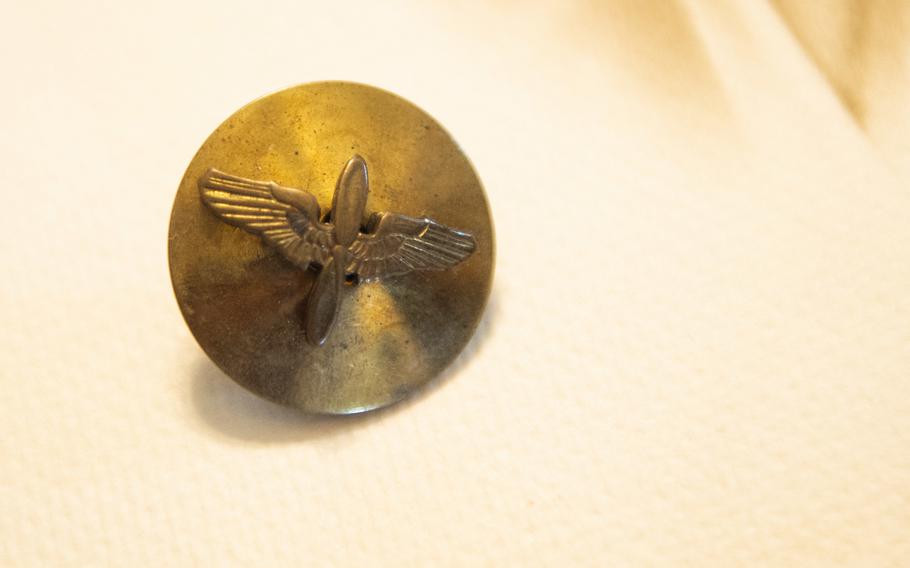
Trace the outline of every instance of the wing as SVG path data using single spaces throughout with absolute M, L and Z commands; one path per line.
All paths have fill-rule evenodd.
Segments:
M 278 248 L 287 259 L 305 269 L 312 261 L 323 264 L 331 257 L 333 238 L 331 228 L 319 222 L 320 211 L 315 197 L 304 191 L 280 186 L 272 182 L 257 181 L 226 174 L 212 168 L 198 181 L 202 201 L 223 221 L 260 236 L 269 244 Z
M 361 281 L 369 281 L 419 270 L 442 270 L 452 267 L 469 257 L 475 249 L 475 239 L 469 234 L 446 227 L 428 218 L 416 218 L 393 213 L 373 214 L 367 234 L 361 233 L 349 249 L 353 257 L 347 268 L 348 273 L 356 273 Z

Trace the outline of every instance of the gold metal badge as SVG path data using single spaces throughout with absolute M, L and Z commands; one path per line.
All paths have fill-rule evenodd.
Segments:
M 174 202 L 169 239 L 169 255 L 175 294 L 189 327 L 209 357 L 236 382 L 269 399 L 315 413 L 353 413 L 381 407 L 402 399 L 439 374 L 467 344 L 480 319 L 491 287 L 493 260 L 493 235 L 488 205 L 477 176 L 455 142 L 432 118 L 409 102 L 374 87 L 342 82 L 304 84 L 260 99 L 238 111 L 209 137 L 189 166 Z

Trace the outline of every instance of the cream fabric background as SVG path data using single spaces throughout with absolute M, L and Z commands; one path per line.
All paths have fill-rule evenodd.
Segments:
M 7 566 L 908 566 L 910 551 L 910 126 L 906 4 L 897 0 L 817 1 L 609 0 L 582 2 L 348 2 L 6 2 L 0 22 L 2 234 L 0 241 L 0 564 Z M 195 345 L 172 298 L 165 257 L 168 211 L 181 174 L 198 146 L 222 119 L 255 97 L 294 83 L 343 78 L 382 86 L 413 100 L 445 124 L 472 158 L 488 190 L 498 231 L 498 271 L 491 306 L 477 339 L 444 380 L 414 401 L 358 420 L 313 420 L 253 398 L 219 373 Z

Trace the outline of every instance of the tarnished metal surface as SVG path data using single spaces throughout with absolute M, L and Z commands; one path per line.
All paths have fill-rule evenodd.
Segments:
M 259 99 L 234 114 L 209 137 L 188 168 L 177 195 L 171 219 L 169 253 L 174 292 L 192 332 L 213 361 L 240 384 L 265 397 L 315 413 L 351 413 L 381 407 L 401 399 L 437 375 L 463 349 L 479 321 L 490 289 L 493 266 L 493 237 L 489 209 L 478 178 L 454 141 L 434 120 L 409 102 L 379 89 L 350 83 L 331 82 L 302 85 Z

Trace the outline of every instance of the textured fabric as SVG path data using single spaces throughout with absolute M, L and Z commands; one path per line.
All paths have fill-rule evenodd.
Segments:
M 0 247 L 0 563 L 4 566 L 906 566 L 910 545 L 910 87 L 907 64 L 908 8 L 900 0 L 804 1 L 627 0 L 453 3 L 349 0 L 345 2 L 20 2 L 6 6 L 0 24 L 2 233 Z M 415 400 L 370 416 L 337 420 L 308 419 L 249 395 L 214 368 L 191 338 L 172 297 L 165 261 L 169 207 L 184 168 L 205 137 L 236 108 L 259 95 L 299 82 L 334 78 L 386 87 L 417 103 L 447 126 L 472 159 L 489 193 L 498 237 L 497 276 L 491 304 L 475 341 L 444 377 Z

